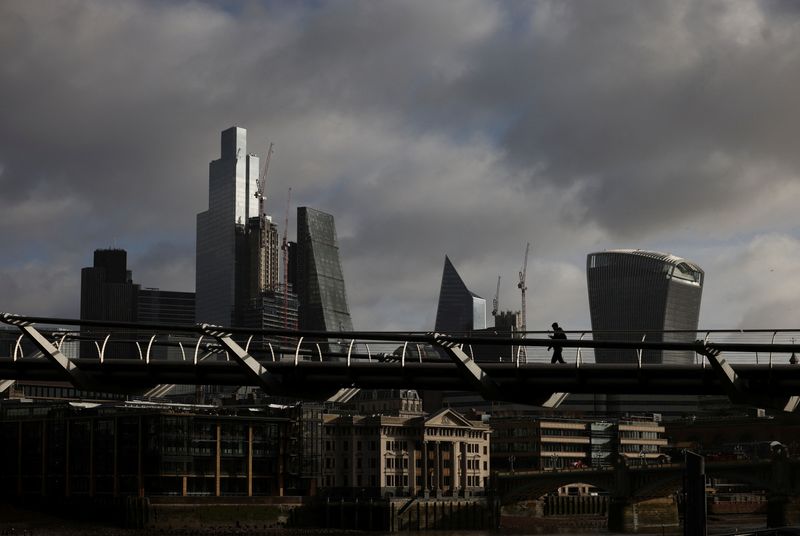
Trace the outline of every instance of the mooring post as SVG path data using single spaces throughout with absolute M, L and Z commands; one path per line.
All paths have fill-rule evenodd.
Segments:
M 706 536 L 707 532 L 706 521 L 706 507 L 704 458 L 699 454 L 686 450 L 685 455 L 684 496 L 684 536 Z

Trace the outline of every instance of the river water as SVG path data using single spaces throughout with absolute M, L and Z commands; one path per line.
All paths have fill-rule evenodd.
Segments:
M 580 516 L 567 516 L 547 519 L 546 523 L 542 523 L 529 529 L 489 531 L 433 531 L 386 533 L 353 532 L 319 529 L 244 529 L 240 528 L 160 529 L 145 530 L 123 529 L 105 525 L 68 521 L 51 515 L 14 508 L 0 503 L 0 536 L 67 536 L 92 535 L 115 536 L 208 536 L 213 535 L 236 536 L 347 536 L 357 534 L 364 536 L 495 536 L 502 535 L 527 536 L 558 536 L 568 534 L 575 536 L 620 536 L 620 533 L 611 533 L 602 528 L 602 520 L 597 519 L 594 528 Z M 765 527 L 764 516 L 731 516 L 710 520 L 708 535 L 722 535 Z M 677 533 L 674 527 L 641 534 L 660 535 Z

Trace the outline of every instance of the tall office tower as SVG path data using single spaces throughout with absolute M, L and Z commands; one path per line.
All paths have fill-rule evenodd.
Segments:
M 127 254 L 125 250 L 117 249 L 99 249 L 94 252 L 93 266 L 81 269 L 81 298 L 80 319 L 85 320 L 100 320 L 134 322 L 136 318 L 139 285 L 133 283 L 131 273 L 127 268 Z M 104 356 L 117 357 L 137 357 L 136 343 L 112 341 L 106 345 Z M 98 356 L 98 350 L 93 341 L 84 340 L 80 344 L 80 353 L 81 357 Z M 81 328 L 82 336 L 87 339 L 91 336 L 92 328 Z M 133 339 L 133 333 L 118 332 L 117 338 Z
M 703 270 L 695 264 L 673 255 L 639 250 L 612 250 L 589 254 L 587 260 L 587 279 L 591 320 L 595 340 L 618 340 L 641 341 L 643 336 L 648 342 L 690 342 L 696 339 L 704 275 Z M 645 363 L 685 364 L 694 362 L 694 353 L 690 351 L 644 350 L 641 359 Z M 595 360 L 599 363 L 632 363 L 637 361 L 637 350 L 595 349 Z M 687 330 L 687 333 L 662 333 L 666 330 Z
M 448 256 L 446 256 L 442 276 L 435 326 L 436 332 L 455 333 L 463 333 L 486 328 L 486 300 L 477 295 L 469 290 L 454 267 Z
M 333 215 L 306 207 L 297 207 L 297 244 L 291 249 L 296 249 L 295 263 L 296 269 L 294 276 L 299 303 L 299 328 L 307 330 L 334 331 L 353 331 L 353 326 L 348 305 Z
M 136 320 L 137 301 L 139 285 L 133 284 L 131 272 L 127 268 L 127 254 L 125 250 L 119 249 L 99 249 L 94 251 L 94 261 L 92 267 L 83 268 L 81 272 L 81 306 L 80 313 L 81 319 L 89 320 L 132 321 Z
M 259 205 L 256 197 L 259 162 L 258 157 L 247 153 L 247 134 L 245 128 L 231 127 L 221 133 L 221 156 L 209 164 L 209 209 L 197 215 L 196 292 L 196 321 L 222 325 L 231 325 L 235 323 L 235 311 L 237 296 L 237 288 L 250 278 L 238 273 L 236 268 L 249 272 L 250 262 L 241 262 L 243 252 L 249 250 L 247 229 L 251 218 L 259 219 Z M 240 290 L 238 296 L 241 300 L 244 293 Z

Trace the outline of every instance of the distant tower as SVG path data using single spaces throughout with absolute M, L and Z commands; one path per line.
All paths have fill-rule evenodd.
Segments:
M 297 244 L 290 246 L 289 261 L 295 272 L 290 277 L 299 300 L 299 328 L 307 330 L 336 331 L 353 331 L 353 325 L 349 310 L 333 215 L 306 207 L 297 207 Z
M 587 260 L 587 279 L 591 320 L 595 340 L 620 340 L 641 341 L 644 335 L 647 342 L 690 342 L 696 340 L 704 275 L 703 270 L 695 264 L 673 255 L 639 250 L 612 250 L 589 254 Z M 690 351 L 645 350 L 642 354 L 642 362 L 684 364 L 694 362 L 694 353 Z M 636 350 L 595 349 L 595 358 L 597 363 L 631 363 L 637 360 Z M 689 333 L 661 334 L 665 330 L 689 330 Z M 632 333 L 596 333 L 616 330 Z
M 436 332 L 455 333 L 464 333 L 486 328 L 486 300 L 475 294 L 468 289 L 453 265 L 448 256 L 446 256 L 442 276 L 435 327 Z
M 259 157 L 247 153 L 247 132 L 244 128 L 232 127 L 221 133 L 221 157 L 209 164 L 209 209 L 197 215 L 196 290 L 196 321 L 222 325 L 232 325 L 234 321 L 237 292 L 247 278 L 237 273 L 237 257 L 241 259 L 242 252 L 247 250 L 244 228 L 250 219 L 258 217 L 258 200 L 255 195 L 259 173 Z
M 94 261 L 92 267 L 83 268 L 81 272 L 81 303 L 80 318 L 86 320 L 100 320 L 132 322 L 136 320 L 137 302 L 139 286 L 132 282 L 132 274 L 127 268 L 127 252 L 122 249 L 99 249 L 94 251 Z

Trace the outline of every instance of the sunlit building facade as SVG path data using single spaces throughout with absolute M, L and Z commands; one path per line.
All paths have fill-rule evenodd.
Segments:
M 233 325 L 235 316 L 237 269 L 237 228 L 240 236 L 238 242 L 245 241 L 242 231 L 249 219 L 258 217 L 258 200 L 255 196 L 259 171 L 259 157 L 247 153 L 247 130 L 237 127 L 231 127 L 221 133 L 221 157 L 209 164 L 209 209 L 197 215 L 196 290 L 196 321 L 221 325 Z

